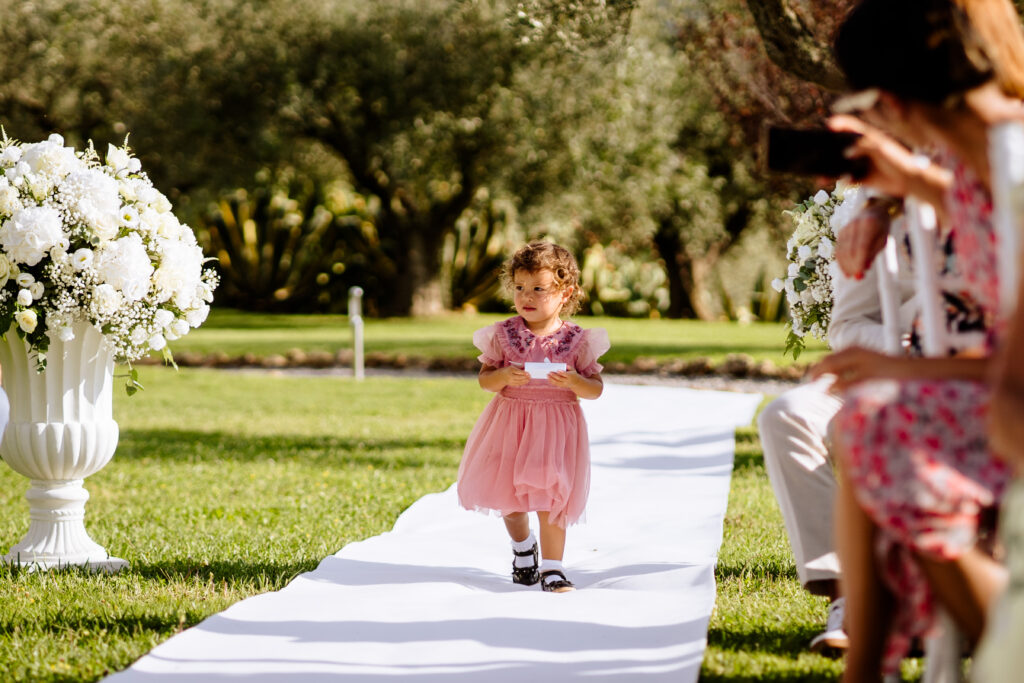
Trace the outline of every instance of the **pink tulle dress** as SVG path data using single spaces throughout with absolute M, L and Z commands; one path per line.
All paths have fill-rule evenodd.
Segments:
M 570 390 L 554 386 L 544 378 L 533 378 L 526 386 L 503 388 L 485 408 L 468 438 L 459 470 L 457 487 L 460 504 L 467 509 L 504 514 L 547 510 L 550 522 L 564 528 L 582 519 L 589 490 L 590 462 L 587 428 L 577 396 Z M 596 360 L 610 348 L 607 332 L 599 328 L 585 330 L 568 321 L 550 336 L 538 337 L 530 331 L 521 317 L 516 316 L 476 331 L 472 342 L 481 352 L 479 359 L 483 364 L 498 368 L 526 362 L 564 362 L 583 376 L 592 376 L 603 368 Z

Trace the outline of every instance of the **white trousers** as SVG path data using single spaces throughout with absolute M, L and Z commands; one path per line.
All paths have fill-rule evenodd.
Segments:
M 837 488 L 832 461 L 825 442 L 830 422 L 842 405 L 841 400 L 826 391 L 829 381 L 817 380 L 785 392 L 766 406 L 757 419 L 766 468 L 782 513 L 794 555 L 799 579 L 804 586 L 814 581 L 839 579 L 839 564 L 833 541 L 833 511 Z

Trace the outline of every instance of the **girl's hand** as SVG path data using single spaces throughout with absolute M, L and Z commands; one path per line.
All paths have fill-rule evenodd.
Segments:
M 578 397 L 586 399 L 596 399 L 603 393 L 603 381 L 598 373 L 590 377 L 585 377 L 577 373 L 574 369 L 570 368 L 565 371 L 558 371 L 550 372 L 547 376 L 548 381 L 555 386 L 572 390 Z
M 499 371 L 506 386 L 523 386 L 529 383 L 531 376 L 524 369 L 509 365 L 503 368 Z
M 558 387 L 574 390 L 574 386 L 581 377 L 574 369 L 570 368 L 564 371 L 555 371 L 548 373 L 547 378 L 550 383 Z
M 522 386 L 530 382 L 530 376 L 525 370 L 512 366 L 496 367 L 485 365 L 481 368 L 478 378 L 479 385 L 487 391 L 498 392 L 507 386 Z

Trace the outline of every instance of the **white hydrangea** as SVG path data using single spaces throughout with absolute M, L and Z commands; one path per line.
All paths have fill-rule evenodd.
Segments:
M 63 223 L 61 215 L 56 209 L 46 206 L 35 206 L 17 210 L 0 228 L 0 246 L 14 263 L 36 266 L 43 257 L 63 236 Z
M 70 174 L 60 185 L 58 189 L 63 202 L 74 217 L 79 218 L 101 240 L 112 240 L 118 235 L 121 219 L 120 214 L 121 204 L 119 190 L 117 181 L 98 169 L 84 169 Z
M 140 235 L 133 233 L 110 242 L 103 246 L 95 258 L 95 269 L 101 280 L 105 281 L 121 292 L 127 301 L 138 301 L 148 293 L 152 284 L 150 278 L 154 271 L 150 258 Z

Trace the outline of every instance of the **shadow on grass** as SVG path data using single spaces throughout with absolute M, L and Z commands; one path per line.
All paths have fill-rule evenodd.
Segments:
M 177 582 L 185 580 L 200 580 L 205 582 L 224 583 L 230 587 L 237 585 L 256 585 L 265 590 L 278 590 L 300 574 L 312 571 L 318 566 L 321 560 L 309 558 L 284 562 L 241 560 L 216 560 L 204 563 L 185 559 L 164 560 L 151 563 L 137 563 L 132 566 L 131 573 L 147 580 L 155 580 L 169 582 Z
M 808 651 L 808 644 L 820 631 L 820 627 L 791 625 L 781 625 L 777 627 L 758 625 L 758 628 L 748 629 L 739 626 L 735 628 L 716 626 L 709 628 L 707 640 L 709 645 L 731 652 L 754 652 L 796 657 Z
M 383 468 L 425 467 L 439 465 L 457 465 L 465 441 L 455 438 L 359 438 L 322 435 L 294 435 L 250 436 L 233 433 L 167 429 L 149 430 L 129 430 L 121 431 L 117 453 L 118 459 L 147 459 L 196 462 L 229 459 L 235 462 L 248 462 L 299 456 L 310 462 L 322 461 L 337 464 L 371 465 Z

